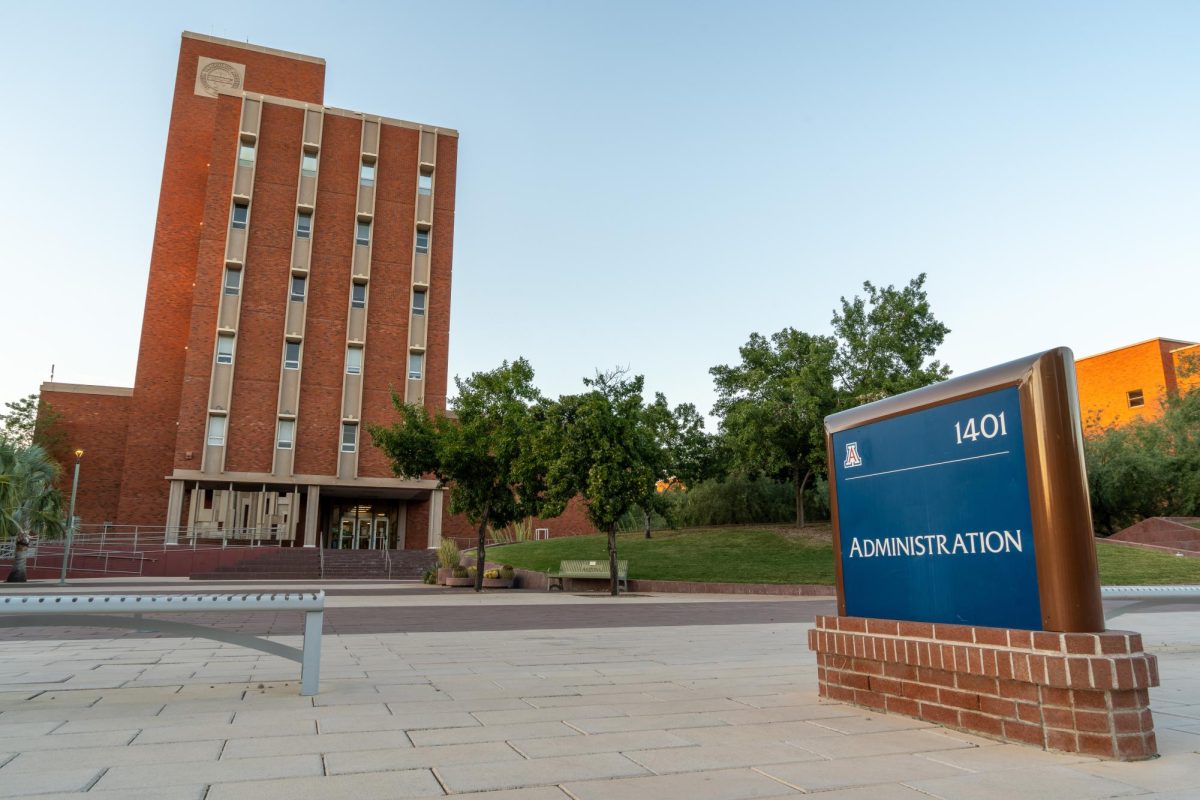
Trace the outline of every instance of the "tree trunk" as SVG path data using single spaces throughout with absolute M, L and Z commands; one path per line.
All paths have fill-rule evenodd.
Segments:
M 14 554 L 13 565 L 5 582 L 27 582 L 26 570 L 27 558 L 27 552 L 29 545 L 29 539 L 27 534 L 22 531 L 17 535 L 14 547 Z
M 796 522 L 798 527 L 803 528 L 806 524 L 804 512 L 804 503 L 803 499 L 804 491 L 808 482 L 812 475 L 812 469 L 806 471 L 802 479 L 801 478 L 799 465 L 793 466 L 793 479 L 795 490 L 795 500 Z
M 644 531 L 645 539 L 651 539 L 652 537 L 650 516 L 648 510 L 643 506 L 644 526 Z
M 617 550 L 616 539 L 617 527 L 615 522 L 609 528 L 607 537 L 610 577 L 610 594 L 616 597 L 619 593 L 619 587 L 617 567 Z
M 481 592 L 486 560 L 486 531 L 488 518 L 490 511 L 490 507 L 485 509 L 478 532 L 476 566 L 475 583 L 474 587 L 476 592 Z

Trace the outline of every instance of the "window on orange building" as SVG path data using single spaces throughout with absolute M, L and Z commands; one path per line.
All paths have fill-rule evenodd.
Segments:
M 1144 406 L 1145 402 L 1144 397 L 1143 390 L 1139 389 L 1127 392 L 1127 403 L 1130 408 L 1134 408 Z

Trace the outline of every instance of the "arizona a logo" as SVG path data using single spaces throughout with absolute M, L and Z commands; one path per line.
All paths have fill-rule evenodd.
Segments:
M 847 443 L 845 456 L 844 467 L 848 468 L 861 466 L 863 462 L 858 450 L 858 446 L 856 442 Z

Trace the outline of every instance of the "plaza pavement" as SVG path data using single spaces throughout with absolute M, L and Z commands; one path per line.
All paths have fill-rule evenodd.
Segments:
M 298 696 L 298 664 L 257 652 L 203 640 L 89 629 L 0 629 L 0 797 L 187 800 L 438 797 L 449 794 L 489 800 L 565 800 L 785 798 L 813 792 L 826 800 L 887 800 L 891 798 L 1200 798 L 1200 613 L 1184 610 L 1126 615 L 1113 626 L 1139 630 L 1161 663 L 1162 687 L 1151 692 L 1161 759 L 1125 765 L 1004 744 L 898 716 L 876 714 L 817 699 L 814 656 L 806 650 L 805 633 L 814 615 L 832 611 L 830 599 L 698 595 L 608 596 L 530 592 L 473 593 L 412 584 L 322 583 L 328 594 L 320 695 Z M 285 586 L 160 581 L 74 582 L 67 592 L 241 591 Z M 190 618 L 298 643 L 301 614 L 283 612 Z M 52 584 L 2 587 L 5 593 L 62 591 Z

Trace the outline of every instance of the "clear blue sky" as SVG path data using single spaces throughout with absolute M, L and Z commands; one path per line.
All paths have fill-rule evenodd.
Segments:
M 132 385 L 179 36 L 183 29 L 325 57 L 330 105 L 458 128 L 461 132 L 450 369 L 461 376 L 521 355 L 529 357 L 547 394 L 571 392 L 596 368 L 626 365 L 674 402 L 691 401 L 707 413 L 713 398 L 709 366 L 734 361 L 748 334 L 792 327 L 826 333 L 837 298 L 861 291 L 862 280 L 898 284 L 925 270 L 934 311 L 953 330 L 939 355 L 959 374 L 1053 346 L 1068 345 L 1080 356 L 1160 335 L 1200 340 L 1197 283 L 1200 242 L 1200 4 L 1192 2 L 564 2 L 280 3 L 4 3 L 0 8 L 6 66 L 4 123 L 0 128 L 6 188 L 0 195 L 0 288 L 9 336 L 0 361 L 0 400 L 35 391 L 55 362 L 59 381 Z

